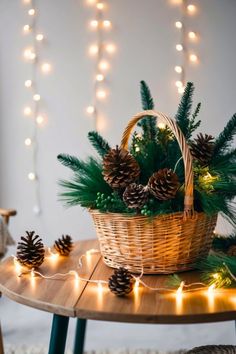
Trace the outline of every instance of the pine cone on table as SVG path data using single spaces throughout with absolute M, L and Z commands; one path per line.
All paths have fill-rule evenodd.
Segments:
M 179 182 L 178 177 L 175 172 L 171 171 L 173 170 L 166 168 L 158 171 L 153 174 L 150 178 L 148 182 L 148 186 L 150 191 L 157 199 L 162 200 L 167 200 L 175 198 L 175 196 L 179 187 Z
M 133 287 L 133 280 L 130 272 L 121 266 L 120 268 L 115 270 L 113 275 L 109 278 L 109 282 L 108 285 L 111 292 L 118 296 L 124 296 L 128 294 L 132 291 Z
M 137 180 L 140 173 L 140 169 L 138 164 L 132 155 L 126 150 L 117 146 L 116 148 L 111 150 L 104 156 L 103 161 L 103 173 L 104 179 L 112 188 L 116 189 L 120 189 L 124 188 L 131 183 Z
M 16 257 L 20 264 L 29 268 L 36 268 L 40 266 L 43 262 L 44 260 L 45 251 L 44 246 L 41 240 L 37 234 L 36 236 L 34 231 L 26 231 L 26 236 L 22 236 L 20 242 L 18 242 Z
M 68 256 L 71 251 L 73 247 L 73 244 L 71 236 L 67 235 L 66 236 L 62 235 L 62 237 L 55 241 L 54 245 L 54 249 L 61 255 L 64 256 Z
M 196 136 L 198 137 L 194 139 L 194 140 L 190 145 L 190 147 L 191 153 L 194 158 L 198 160 L 201 165 L 207 165 L 211 159 L 214 151 L 214 138 L 210 135 L 205 134 L 205 136 L 201 133 Z
M 148 188 L 140 184 L 133 183 L 126 187 L 126 188 L 123 194 L 123 199 L 125 203 L 128 207 L 129 208 L 137 209 L 137 210 L 141 209 L 148 199 Z

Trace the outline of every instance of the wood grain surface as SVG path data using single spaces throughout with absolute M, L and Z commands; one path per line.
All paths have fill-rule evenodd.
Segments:
M 211 294 L 206 290 L 199 290 L 195 292 L 185 292 L 180 296 L 176 296 L 176 293 L 158 292 L 152 291 L 141 286 L 126 297 L 120 299 L 110 292 L 105 283 L 99 291 L 97 283 L 90 283 L 80 280 L 76 282 L 73 276 L 65 279 L 44 279 L 37 277 L 33 279 L 28 274 L 21 277 L 17 277 L 12 258 L 9 258 L 0 265 L 0 291 L 9 298 L 20 303 L 39 309 L 54 313 L 72 317 L 78 317 L 99 320 L 142 323 L 195 323 L 220 321 L 236 319 L 236 289 L 218 290 Z M 47 258 L 40 270 L 43 274 L 48 275 L 58 272 L 64 273 L 77 268 L 79 257 L 89 249 L 99 247 L 96 240 L 78 242 L 69 258 L 61 257 L 53 264 Z M 79 272 L 80 276 L 92 280 L 103 280 L 107 281 L 113 270 L 105 265 L 102 260 L 100 254 L 94 254 L 83 258 L 83 265 Z M 149 275 L 142 278 L 150 287 L 159 287 L 166 286 L 166 275 Z M 199 281 L 200 277 L 196 271 L 179 274 L 187 283 Z

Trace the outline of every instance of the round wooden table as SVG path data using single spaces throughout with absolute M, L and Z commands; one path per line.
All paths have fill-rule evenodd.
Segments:
M 13 257 L 9 257 L 0 266 L 0 291 L 11 300 L 41 310 L 54 313 L 49 350 L 49 354 L 64 354 L 65 348 L 69 318 L 74 317 L 78 318 L 75 339 L 74 354 L 81 354 L 83 350 L 87 319 L 139 323 L 180 324 L 236 320 L 236 289 L 230 289 L 220 290 L 210 293 L 206 290 L 199 290 L 195 292 L 188 292 L 178 296 L 174 293 L 152 291 L 141 286 L 126 297 L 119 298 L 110 292 L 106 284 L 101 288 L 95 283 L 76 279 L 74 275 L 63 277 L 59 276 L 54 279 L 45 279 L 39 276 L 33 277 L 29 273 L 18 277 Z M 107 281 L 113 270 L 104 265 L 100 254 L 86 251 L 99 248 L 96 240 L 77 242 L 69 257 L 60 257 L 54 260 L 47 256 L 39 271 L 45 276 L 50 276 L 56 273 L 66 273 L 72 270 L 78 271 L 81 277 L 92 280 L 103 280 Z M 168 276 L 161 275 L 149 275 L 142 278 L 151 287 L 164 287 Z M 197 271 L 181 273 L 182 278 L 187 282 L 192 283 L 200 279 Z M 82 254 L 86 255 L 82 259 L 82 267 L 78 267 L 80 258 Z

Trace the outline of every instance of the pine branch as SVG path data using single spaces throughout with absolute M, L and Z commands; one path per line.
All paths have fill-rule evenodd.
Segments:
M 77 158 L 77 157 L 66 154 L 59 154 L 57 157 L 58 160 L 65 166 L 76 172 L 84 169 L 84 163 Z
M 178 125 L 185 136 L 188 136 L 189 122 L 189 117 L 191 112 L 192 104 L 192 98 L 194 90 L 194 86 L 192 82 L 188 82 L 186 86 L 185 90 L 180 103 L 178 109 L 177 113 L 175 117 L 176 120 Z
M 152 96 L 149 88 L 145 81 L 142 80 L 140 83 L 140 88 L 141 96 L 142 106 L 143 110 L 147 110 L 152 109 L 154 108 L 154 104 Z
M 187 132 L 186 138 L 189 139 L 191 138 L 192 134 L 200 125 L 201 124 L 201 120 L 198 120 L 196 123 L 196 119 L 199 113 L 201 107 L 201 103 L 198 103 L 198 104 L 193 114 L 192 113 L 192 117 L 189 121 L 188 134 Z
M 230 145 L 233 140 L 234 136 L 236 133 L 236 112 L 229 121 L 222 132 L 220 134 L 216 140 L 215 142 L 214 155 L 217 155 L 225 151 Z
M 99 133 L 95 131 L 92 131 L 88 133 L 88 138 L 93 147 L 95 148 L 98 153 L 101 157 L 105 157 L 104 156 L 111 148 L 109 145 L 109 144 Z

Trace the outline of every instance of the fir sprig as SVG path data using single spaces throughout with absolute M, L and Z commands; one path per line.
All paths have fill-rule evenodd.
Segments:
M 192 103 L 192 98 L 194 91 L 194 86 L 192 82 L 188 82 L 186 86 L 180 103 L 178 109 L 177 113 L 175 117 L 177 123 L 184 135 L 187 136 L 189 135 L 188 128 L 189 130 L 189 117 L 191 113 Z
M 84 163 L 76 157 L 68 154 L 59 154 L 57 157 L 58 160 L 65 166 L 69 168 L 73 171 L 79 171 L 84 169 Z
M 95 131 L 92 131 L 88 133 L 88 138 L 93 147 L 95 148 L 98 153 L 101 157 L 105 157 L 104 156 L 111 148 L 109 145 L 109 144 L 99 133 Z
M 220 153 L 224 153 L 229 147 L 233 140 L 234 136 L 236 133 L 236 112 L 229 121 L 222 132 L 220 134 L 216 140 L 215 143 L 214 151 L 214 155 L 219 155 Z

